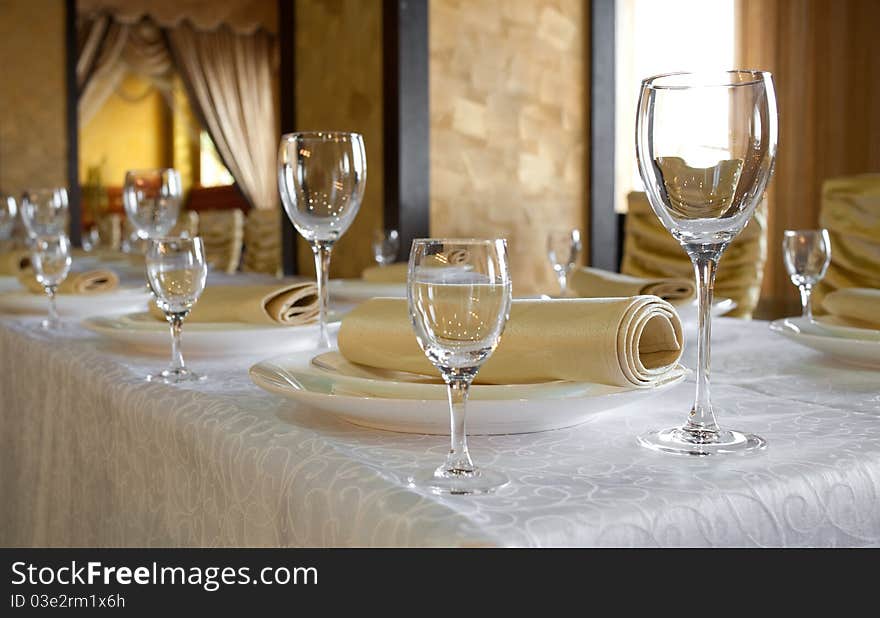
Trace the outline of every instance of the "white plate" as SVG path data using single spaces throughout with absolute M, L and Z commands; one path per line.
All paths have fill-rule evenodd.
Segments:
M 880 331 L 865 329 L 826 325 L 798 317 L 775 320 L 770 325 L 771 330 L 799 344 L 830 355 L 838 359 L 855 364 L 880 368 Z
M 444 385 L 396 382 L 389 380 L 378 381 L 338 375 L 318 368 L 312 363 L 315 353 L 309 352 L 273 358 L 254 365 L 249 371 L 252 381 L 263 389 L 333 414 L 356 425 L 397 432 L 427 434 L 449 434 L 449 415 Z M 557 382 L 527 385 L 476 385 L 472 388 L 468 408 L 468 432 L 474 434 L 504 434 L 537 432 L 573 426 L 584 422 L 597 413 L 654 397 L 657 392 L 682 382 L 689 371 L 682 367 L 661 385 L 646 389 L 630 389 L 589 383 Z
M 223 323 L 185 322 L 183 328 L 183 343 L 185 356 L 238 355 L 258 354 L 269 352 L 291 352 L 315 349 L 318 337 L 318 326 L 313 324 L 302 326 L 267 326 L 238 323 Z M 167 324 L 156 319 L 147 312 L 108 317 L 95 317 L 83 321 L 83 326 L 118 343 L 134 347 L 143 352 L 163 356 L 169 354 L 170 336 Z M 329 327 L 331 335 L 338 329 L 339 322 L 330 322 Z
M 406 283 L 379 283 L 369 282 L 359 279 L 333 279 L 329 281 L 328 288 L 331 299 L 366 300 L 375 297 L 385 297 L 406 298 Z
M 698 300 L 681 305 L 674 305 L 683 324 L 689 325 L 698 323 Z M 719 317 L 727 313 L 735 308 L 737 304 L 734 300 L 727 298 L 715 298 L 712 305 L 710 313 L 712 317 Z
M 137 288 L 122 288 L 115 291 L 88 295 L 70 294 L 60 294 L 56 297 L 58 310 L 61 317 L 78 318 L 124 313 L 143 310 L 147 308 L 150 296 L 145 287 Z M 23 314 L 46 314 L 48 309 L 48 301 L 46 296 L 25 291 L 15 278 L 4 277 L 0 284 L 0 312 Z

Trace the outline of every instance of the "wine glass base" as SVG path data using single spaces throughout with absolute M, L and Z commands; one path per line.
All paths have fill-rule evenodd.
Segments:
M 504 473 L 489 469 L 477 468 L 471 472 L 447 470 L 444 465 L 434 470 L 408 477 L 408 486 L 430 491 L 435 494 L 446 495 L 476 495 L 489 494 L 509 484 L 510 480 Z
M 166 369 L 158 373 L 146 376 L 146 381 L 151 382 L 157 382 L 167 384 L 172 384 L 201 381 L 206 379 L 206 375 L 197 374 L 186 368 L 180 369 Z
M 65 323 L 59 320 L 54 322 L 47 319 L 40 322 L 40 328 L 45 331 L 56 332 L 65 330 Z
M 731 430 L 719 430 L 715 432 L 701 432 L 688 430 L 681 427 L 676 427 L 656 431 L 652 431 L 638 437 L 638 441 L 641 446 L 657 451 L 671 454 L 700 456 L 749 453 L 761 450 L 766 447 L 766 440 L 754 434 L 749 434 Z

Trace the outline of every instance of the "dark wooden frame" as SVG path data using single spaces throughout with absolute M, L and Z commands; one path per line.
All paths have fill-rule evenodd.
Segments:
M 591 0 L 591 55 L 590 100 L 591 117 L 590 126 L 590 264 L 595 267 L 615 271 L 619 270 L 621 255 L 621 242 L 620 223 L 614 209 L 615 129 L 615 0 Z
M 76 74 L 77 54 L 77 19 L 76 0 L 65 0 L 65 71 L 66 93 L 67 165 L 67 178 L 70 220 L 69 221 L 69 233 L 72 244 L 77 247 L 81 245 L 82 210 L 81 197 L 81 188 L 79 178 L 79 141 L 78 108 L 79 94 Z

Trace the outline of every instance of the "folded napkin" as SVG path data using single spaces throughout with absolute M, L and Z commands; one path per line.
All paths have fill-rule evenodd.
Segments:
M 306 324 L 316 320 L 319 312 L 316 284 L 307 282 L 279 286 L 275 285 L 224 286 L 207 286 L 186 321 L 224 323 L 237 322 L 250 324 L 294 326 Z M 164 314 L 151 302 L 150 311 L 157 319 L 164 319 Z
M 362 280 L 374 283 L 406 283 L 408 274 L 408 262 L 399 262 L 384 266 L 372 266 L 365 269 L 362 274 Z
M 880 289 L 858 288 L 846 288 L 829 293 L 824 299 L 822 303 L 823 308 L 828 312 L 828 316 L 823 316 L 818 320 L 839 324 L 863 328 L 880 329 Z
M 30 254 L 28 250 L 23 249 L 21 250 L 16 250 L 0 253 L 0 276 L 18 276 L 19 272 L 30 264 Z
M 56 292 L 60 294 L 95 294 L 113 291 L 119 286 L 119 277 L 115 272 L 109 269 L 96 269 L 77 272 L 72 270 L 65 279 L 58 287 Z M 44 293 L 44 288 L 36 279 L 34 271 L 29 267 L 20 271 L 18 277 L 19 283 L 31 292 L 40 294 Z
M 594 268 L 584 267 L 575 270 L 569 277 L 570 289 L 575 296 L 590 298 L 634 296 L 639 295 L 654 295 L 674 304 L 686 302 L 695 299 L 695 284 L 691 279 L 668 278 L 657 278 L 651 279 L 635 277 Z
M 680 320 L 672 305 L 654 296 L 636 296 L 629 298 L 526 300 L 513 302 L 509 321 L 497 349 L 477 374 L 476 382 L 501 384 L 543 382 L 557 380 L 583 381 L 629 387 L 649 387 L 667 377 L 682 354 L 682 332 Z M 374 298 L 360 305 L 343 318 L 338 338 L 340 352 L 348 361 L 372 367 L 436 376 L 439 372 L 428 360 L 416 340 L 405 299 Z

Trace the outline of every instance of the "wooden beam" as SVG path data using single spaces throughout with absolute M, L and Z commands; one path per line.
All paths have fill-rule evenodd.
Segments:
M 591 0 L 591 56 L 590 103 L 591 107 L 590 134 L 590 264 L 595 267 L 615 271 L 619 270 L 622 237 L 619 230 L 619 221 L 614 209 L 615 112 L 615 0 Z
M 279 40 L 280 56 L 279 85 L 280 111 L 280 126 L 282 134 L 297 131 L 296 116 L 296 52 L 295 47 L 296 3 L 291 0 L 278 0 Z M 282 238 L 282 267 L 285 275 L 293 275 L 298 273 L 297 254 L 297 232 L 281 206 L 280 211 Z
M 72 244 L 77 247 L 81 246 L 82 206 L 81 201 L 81 190 L 79 178 L 78 111 L 78 103 L 79 97 L 76 73 L 77 56 L 78 52 L 77 43 L 77 22 L 76 0 L 65 0 L 65 48 L 66 54 L 65 67 L 66 89 L 67 165 L 67 178 L 70 220 L 69 225 L 69 234 Z

